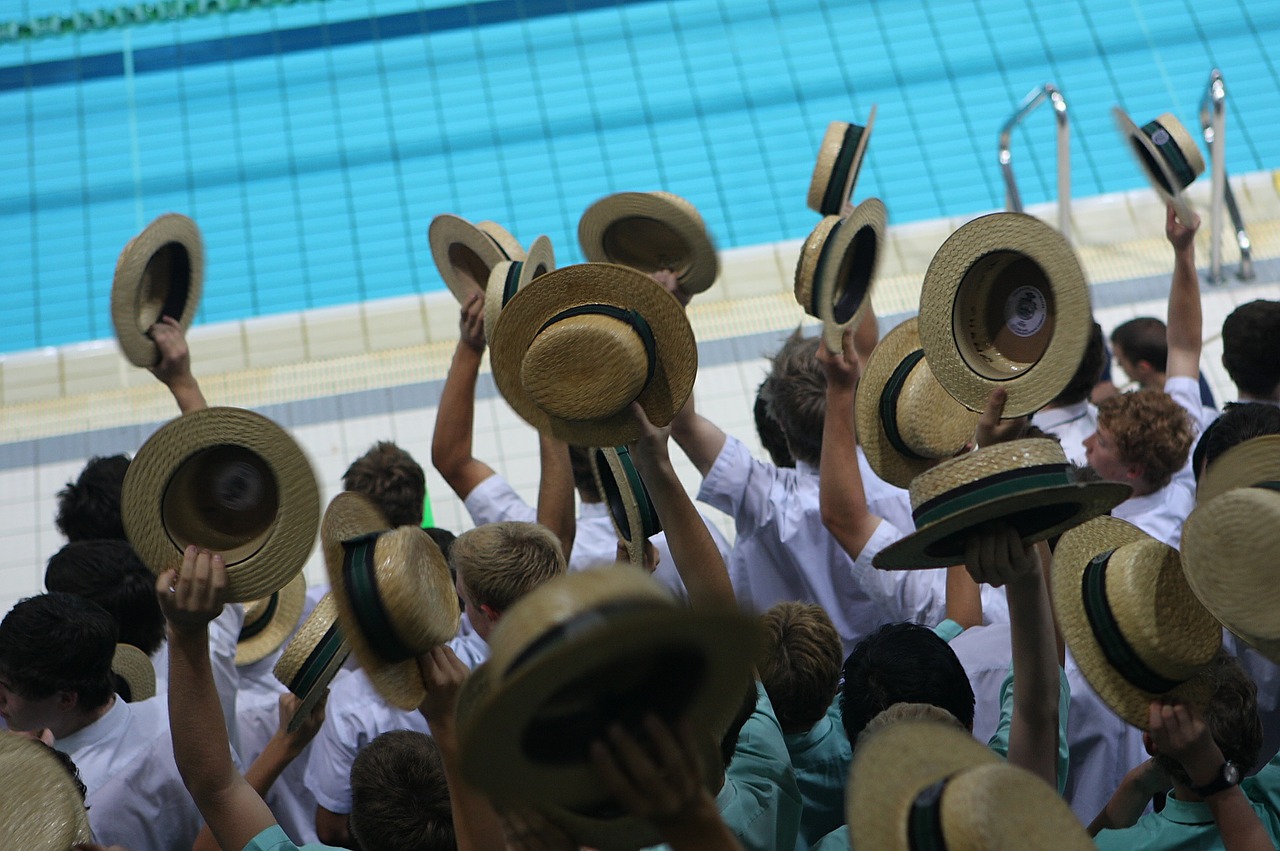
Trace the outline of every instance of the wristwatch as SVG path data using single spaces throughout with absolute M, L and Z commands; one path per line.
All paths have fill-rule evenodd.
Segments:
M 1189 785 L 1190 790 L 1200 797 L 1207 797 L 1237 785 L 1241 782 L 1242 776 L 1239 768 L 1233 761 L 1225 760 L 1217 774 L 1212 780 L 1202 786 Z

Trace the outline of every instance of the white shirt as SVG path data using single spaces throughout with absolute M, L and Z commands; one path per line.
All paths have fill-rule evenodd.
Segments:
M 868 462 L 862 446 L 858 444 L 856 451 L 863 487 L 865 499 L 870 513 L 888 521 L 899 529 L 914 529 L 914 524 L 908 490 L 888 483 L 877 475 Z
M 238 669 L 235 664 L 236 649 L 244 620 L 244 609 L 242 604 L 236 603 L 224 606 L 223 612 L 208 625 L 208 641 L 212 671 L 216 690 L 218 694 L 230 744 L 237 755 L 241 753 L 239 740 L 236 703 L 240 685 Z M 166 639 L 152 656 L 152 662 L 155 669 L 157 696 L 167 695 L 168 671 L 168 645 Z
M 1052 434 L 1058 438 L 1069 462 L 1079 466 L 1087 466 L 1087 456 L 1083 442 L 1097 431 L 1097 407 L 1086 400 L 1075 404 L 1051 409 L 1042 409 L 1032 416 L 1031 423 L 1045 432 Z
M 191 848 L 203 821 L 180 776 L 173 755 L 166 700 L 161 696 L 130 704 L 118 697 L 105 715 L 84 728 L 57 741 L 54 746 L 69 755 L 76 764 L 87 789 L 88 818 L 97 842 L 106 845 L 120 845 L 138 851 Z

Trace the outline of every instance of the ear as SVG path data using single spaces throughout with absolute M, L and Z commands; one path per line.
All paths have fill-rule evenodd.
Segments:
M 649 540 L 645 540 L 644 547 L 644 567 L 647 573 L 652 574 L 656 571 L 661 559 L 661 554 L 653 543 Z
M 1155 744 L 1149 732 L 1145 731 L 1142 734 L 1144 747 L 1147 753 L 1151 756 L 1155 756 L 1156 754 Z
M 57 693 L 58 701 L 58 705 L 60 709 L 67 711 L 77 708 L 78 704 L 78 693 L 73 691 L 61 691 Z
M 489 623 L 494 624 L 499 620 L 501 613 L 486 604 L 480 604 L 479 609 L 481 613 Z

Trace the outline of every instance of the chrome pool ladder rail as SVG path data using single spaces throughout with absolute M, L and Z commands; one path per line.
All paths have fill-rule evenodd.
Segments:
M 1225 162 L 1225 128 L 1226 86 L 1220 70 L 1213 68 L 1199 108 L 1199 119 L 1204 140 L 1209 147 L 1211 176 L 1210 219 L 1211 259 L 1208 280 L 1214 284 L 1224 283 L 1222 248 L 1223 214 L 1224 205 L 1231 218 L 1241 258 L 1237 276 L 1240 280 L 1252 280 L 1255 276 L 1253 265 L 1251 241 L 1228 179 Z
M 1023 212 L 1023 206 L 1012 167 L 1011 136 L 1013 130 L 1029 113 L 1046 100 L 1051 102 L 1055 114 L 1057 130 L 1057 181 L 1058 227 L 1063 236 L 1070 241 L 1070 135 L 1067 103 L 1061 91 L 1052 83 L 1047 83 L 1030 91 L 1013 115 L 1004 123 L 999 136 L 999 160 L 1005 184 L 1007 209 L 1016 212 Z

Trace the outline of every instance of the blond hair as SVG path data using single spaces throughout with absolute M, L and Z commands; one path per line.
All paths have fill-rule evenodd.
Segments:
M 458 536 L 451 547 L 449 557 L 450 564 L 466 587 L 475 603 L 502 612 L 527 593 L 548 580 L 566 572 L 566 561 L 558 538 L 547 528 L 535 523 L 507 521 L 479 526 Z

